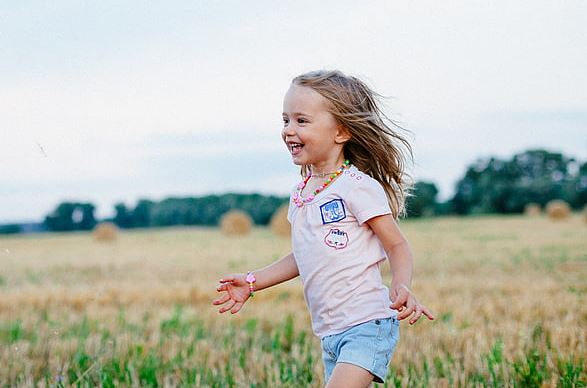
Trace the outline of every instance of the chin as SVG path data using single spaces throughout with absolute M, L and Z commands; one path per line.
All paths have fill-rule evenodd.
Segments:
M 307 163 L 305 163 L 301 160 L 298 158 L 294 158 L 296 157 L 292 158 L 292 160 L 293 164 L 301 166 L 301 165 L 305 164 Z

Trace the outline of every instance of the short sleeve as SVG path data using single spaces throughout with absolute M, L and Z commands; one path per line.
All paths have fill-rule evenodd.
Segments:
M 345 200 L 349 209 L 358 221 L 359 225 L 363 225 L 367 221 L 372 218 L 378 216 L 392 213 L 389 204 L 387 196 L 383 187 L 379 182 L 371 178 L 372 179 L 363 179 L 350 189 Z

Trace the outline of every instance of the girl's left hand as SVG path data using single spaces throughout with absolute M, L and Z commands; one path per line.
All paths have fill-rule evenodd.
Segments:
M 417 299 L 411 290 L 404 284 L 399 284 L 393 285 L 390 291 L 390 299 L 392 303 L 390 306 L 391 309 L 398 310 L 399 313 L 397 317 L 398 320 L 402 320 L 409 317 L 414 314 L 409 321 L 411 325 L 418 321 L 418 320 L 423 314 L 430 320 L 434 320 L 435 318 L 431 311 L 425 306 L 417 301 Z

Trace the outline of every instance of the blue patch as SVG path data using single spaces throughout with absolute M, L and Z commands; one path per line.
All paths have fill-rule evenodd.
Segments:
M 320 206 L 322 220 L 323 224 L 326 224 L 336 222 L 342 220 L 346 218 L 346 214 L 342 199 L 335 199 L 324 204 Z

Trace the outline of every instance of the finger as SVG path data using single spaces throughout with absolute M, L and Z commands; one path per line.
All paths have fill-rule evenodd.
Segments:
M 425 316 L 430 320 L 434 320 L 435 318 L 434 314 L 426 307 L 424 306 L 422 306 L 422 311 Z
M 415 310 L 416 305 L 414 304 L 407 306 L 406 307 L 403 311 L 398 314 L 397 319 L 402 320 L 406 318 L 412 314 Z
M 418 306 L 416 306 L 414 316 L 410 319 L 409 323 L 412 325 L 418 321 L 422 315 L 422 309 Z
M 231 313 L 234 314 L 238 312 L 242 307 L 244 303 L 242 302 L 237 302 L 231 310 Z
M 231 299 L 226 305 L 219 309 L 219 313 L 223 313 L 231 309 L 236 303 L 237 302 Z
M 224 284 L 220 284 L 217 288 L 217 291 L 220 292 L 224 291 L 228 291 L 228 285 L 231 283 L 222 283 Z
M 235 276 L 233 275 L 228 275 L 223 277 L 218 281 L 221 283 L 229 283 L 234 281 L 235 280 Z
M 216 305 L 224 304 L 226 302 L 230 299 L 230 295 L 227 293 L 218 299 L 213 301 L 213 304 Z
M 402 303 L 399 298 L 394 299 L 396 300 L 392 300 L 392 302 L 390 306 L 390 308 L 396 310 L 402 307 Z
M 396 293 L 397 296 L 390 306 L 391 309 L 397 309 L 406 304 L 408 298 L 408 294 L 406 292 Z
M 396 310 L 405 305 L 408 299 L 408 297 L 404 292 L 404 295 L 398 295 L 394 302 L 393 300 L 391 304 L 389 307 L 394 310 Z

